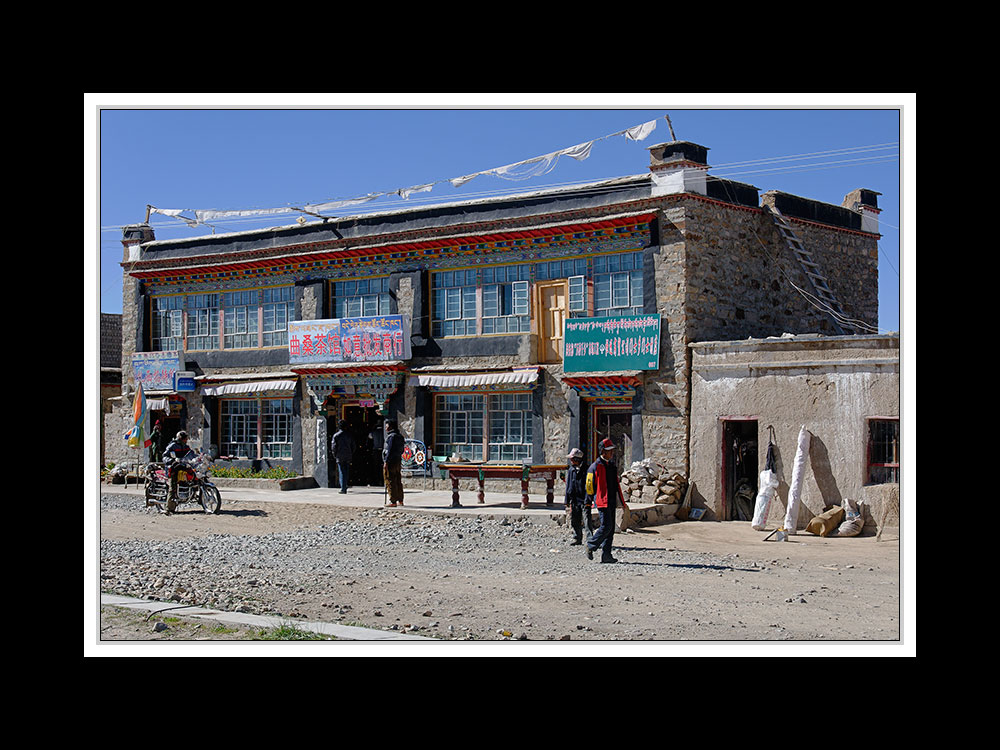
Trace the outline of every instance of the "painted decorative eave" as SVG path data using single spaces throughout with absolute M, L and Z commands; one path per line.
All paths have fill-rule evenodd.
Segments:
M 274 255 L 274 248 L 193 259 L 136 261 L 128 264 L 128 274 L 134 278 L 166 282 L 199 282 L 267 271 L 289 273 L 308 272 L 347 261 L 356 263 L 375 262 L 382 264 L 433 258 L 453 253 L 460 254 L 525 249 L 530 249 L 533 245 L 560 242 L 572 243 L 615 236 L 629 227 L 636 229 L 649 224 L 656 214 L 648 212 L 622 215 L 589 222 L 565 223 L 520 230 L 433 238 L 425 240 L 390 244 L 347 246 L 351 241 L 338 242 L 339 247 L 309 243 L 280 248 L 280 255 Z M 262 258 L 263 251 L 270 255 Z

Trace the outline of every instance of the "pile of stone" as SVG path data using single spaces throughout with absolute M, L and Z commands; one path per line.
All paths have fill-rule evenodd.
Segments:
M 649 458 L 633 463 L 623 474 L 621 478 L 622 490 L 627 502 L 642 504 L 681 504 L 688 484 L 686 477 L 681 473 L 669 470 Z

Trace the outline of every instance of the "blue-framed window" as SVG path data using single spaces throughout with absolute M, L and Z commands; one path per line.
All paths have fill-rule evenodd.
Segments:
M 644 302 L 643 295 L 643 252 L 633 252 L 593 257 L 594 306 L 594 317 L 610 317 L 642 314 Z
M 643 251 L 614 254 L 435 272 L 431 278 L 431 316 L 433 337 L 528 333 L 531 325 L 531 284 L 535 282 L 566 279 L 569 287 L 568 312 L 571 317 L 607 317 L 642 314 L 644 305 L 643 286 Z M 592 309 L 588 290 L 588 281 L 593 288 Z
M 284 286 L 223 292 L 195 293 L 184 295 L 155 296 L 151 298 L 151 322 L 150 351 L 180 350 L 185 351 L 218 350 L 222 330 L 222 349 L 238 349 L 280 347 L 287 346 L 288 321 L 294 320 L 294 286 Z
M 338 281 L 333 283 L 333 318 L 368 317 L 390 314 L 389 276 L 383 277 Z

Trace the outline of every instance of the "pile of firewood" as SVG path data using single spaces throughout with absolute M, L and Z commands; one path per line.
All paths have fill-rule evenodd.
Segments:
M 681 504 L 688 484 L 687 478 L 681 473 L 669 470 L 649 458 L 633 463 L 621 476 L 621 488 L 627 502 L 645 504 L 657 503 L 664 504 Z

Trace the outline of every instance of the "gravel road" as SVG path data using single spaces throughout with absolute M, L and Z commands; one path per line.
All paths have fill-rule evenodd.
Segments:
M 225 503 L 219 516 L 191 508 L 167 517 L 145 508 L 140 496 L 101 494 L 100 591 L 204 607 L 413 633 L 443 640 L 746 642 L 755 641 L 899 643 L 901 615 L 899 541 L 893 538 L 825 539 L 802 533 L 785 542 L 763 542 L 764 535 L 738 523 L 673 523 L 615 535 L 616 566 L 587 560 L 581 547 L 569 545 L 567 528 L 551 521 L 434 515 L 405 509 L 356 509 L 309 504 L 241 501 Z M 101 640 L 136 639 L 133 629 L 116 630 L 110 617 L 102 619 Z M 158 640 L 162 635 L 151 631 L 143 639 Z

